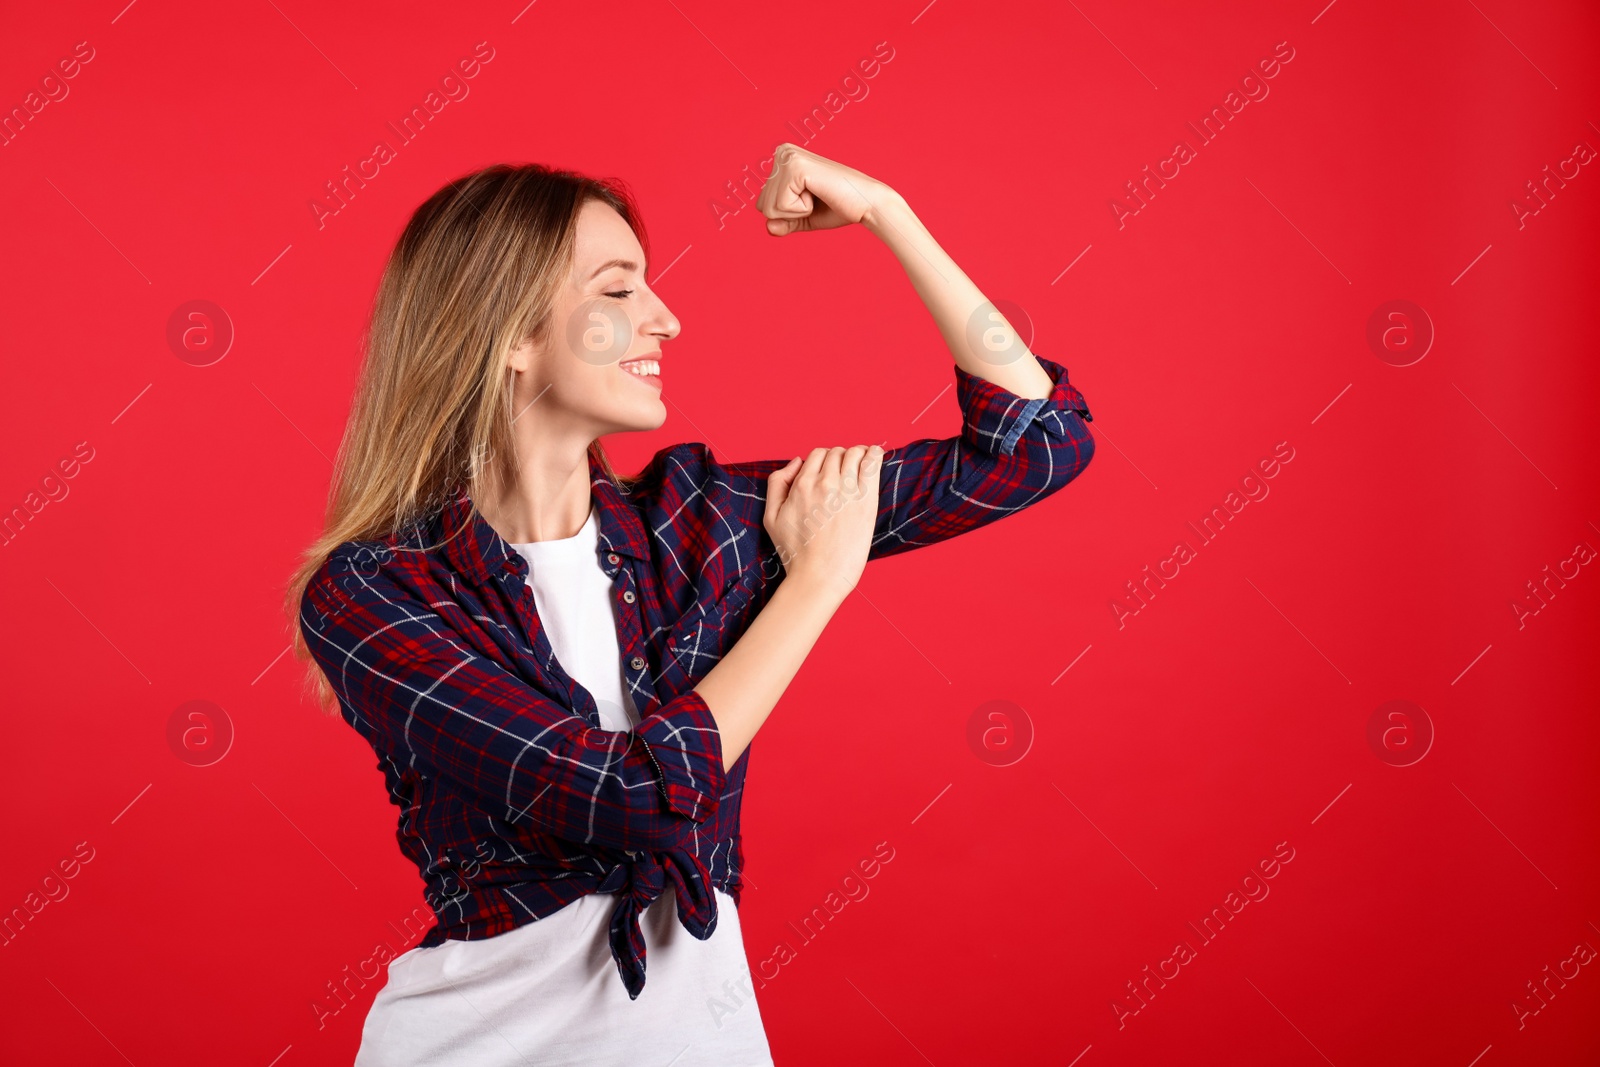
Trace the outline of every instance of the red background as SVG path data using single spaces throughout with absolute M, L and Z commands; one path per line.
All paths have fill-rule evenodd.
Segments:
M 707 440 L 724 460 L 777 457 L 821 445 L 953 435 L 959 427 L 949 354 L 893 258 L 863 231 L 769 239 L 753 207 L 719 223 L 709 203 L 884 41 L 894 56 L 807 146 L 896 186 L 988 295 L 1026 308 L 1039 352 L 1067 364 L 1094 411 L 1098 460 L 1064 492 L 983 532 L 871 566 L 755 744 L 746 808 L 746 947 L 757 966 L 785 939 L 796 954 L 758 994 L 778 1063 L 1592 1064 L 1600 1049 L 1600 968 L 1588 964 L 1520 1027 L 1511 1004 L 1583 942 L 1600 948 L 1594 649 L 1600 576 L 1586 565 L 1519 628 L 1512 602 L 1583 543 L 1598 547 L 1593 310 L 1600 175 L 1587 165 L 1520 227 L 1511 202 L 1582 143 L 1599 147 L 1595 8 L 1581 3 L 1251 4 L 839 3 L 400 4 L 343 12 L 297 0 L 230 6 L 113 1 L 13 11 L 0 42 L 0 106 L 13 108 L 83 39 L 95 56 L 0 154 L 6 423 L 0 507 L 20 507 L 80 441 L 94 456 L 0 551 L 8 686 L 0 910 L 23 907 L 81 841 L 94 853 L 0 948 L 0 1057 L 9 1062 L 315 1064 L 348 1063 L 377 981 L 319 1028 L 315 1003 L 422 902 L 369 748 L 302 698 L 279 599 L 297 554 L 315 535 L 381 260 L 411 209 L 444 181 L 494 160 L 537 160 L 628 179 L 644 203 L 659 291 L 685 325 L 666 362 L 670 419 L 658 433 L 607 443 L 626 471 L 675 440 Z M 320 229 L 307 203 L 483 40 L 496 51 L 469 89 Z M 1438 336 L 1421 362 L 1397 368 L 1367 346 L 1367 319 L 1392 298 L 1425 308 Z M 180 361 L 164 339 L 174 308 L 213 300 L 237 330 L 230 352 L 206 368 Z M 1437 736 L 1421 762 L 1395 767 L 1367 740 L 1368 719 L 1390 699 L 1419 704 Z M 236 736 L 221 762 L 191 766 L 168 744 L 167 722 L 190 699 L 220 705 Z M 991 699 L 1021 706 L 1035 737 L 1021 761 L 997 768 L 968 745 L 968 719 Z M 1296 455 L 1218 539 L 1202 548 L 1188 528 L 1285 440 Z M 1295 55 L 1209 146 L 1188 130 L 1283 40 Z M 790 929 L 881 841 L 895 857 L 812 943 Z M 1120 230 L 1109 201 L 1182 137 L 1199 155 Z M 1295 855 L 1210 945 L 1190 930 L 1283 841 Z M 1183 538 L 1199 553 L 1121 629 L 1109 603 Z M 1121 1027 L 1112 1003 L 1183 939 L 1198 955 Z

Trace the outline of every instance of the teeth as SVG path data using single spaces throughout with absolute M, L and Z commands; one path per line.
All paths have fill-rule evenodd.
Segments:
M 622 364 L 623 368 L 629 372 L 641 376 L 660 376 L 660 366 L 659 361 L 646 359 Z

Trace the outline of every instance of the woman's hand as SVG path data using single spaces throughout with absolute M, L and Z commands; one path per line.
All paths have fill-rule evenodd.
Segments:
M 730 771 L 782 696 L 825 627 L 859 579 L 867 560 L 878 511 L 878 490 L 883 451 L 878 445 L 813 450 L 803 462 L 799 456 L 769 476 L 764 525 L 776 545 L 787 574 L 746 630 L 695 687 L 715 720 L 725 768 Z
M 775 152 L 773 173 L 766 181 L 758 198 L 757 207 L 767 219 L 767 229 L 773 236 L 783 236 L 792 232 L 828 229 L 858 223 L 872 224 L 875 210 L 900 198 L 885 184 L 863 173 L 789 143 L 783 143 Z
M 769 476 L 764 525 L 778 550 L 789 583 L 796 583 L 842 601 L 857 583 L 867 560 L 878 511 L 879 479 L 883 453 L 881 446 L 857 446 L 814 449 L 803 462 L 798 456 Z

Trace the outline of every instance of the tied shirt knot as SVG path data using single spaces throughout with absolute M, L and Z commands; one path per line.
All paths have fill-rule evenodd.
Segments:
M 627 853 L 629 858 L 615 866 L 595 891 L 620 893 L 609 923 L 609 946 L 630 999 L 637 999 L 645 984 L 647 947 L 638 921 L 645 910 L 663 894 L 670 879 L 677 906 L 678 920 L 691 935 L 702 941 L 709 938 L 717 926 L 718 910 L 707 869 L 696 855 L 682 848 L 659 852 L 641 851 Z

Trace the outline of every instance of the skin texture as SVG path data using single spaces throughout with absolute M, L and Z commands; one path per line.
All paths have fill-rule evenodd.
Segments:
M 528 342 L 511 353 L 516 438 L 521 470 L 519 482 L 476 502 L 485 519 L 508 541 L 519 543 L 575 536 L 591 509 L 586 449 L 604 434 L 657 429 L 667 416 L 658 388 L 635 378 L 621 365 L 645 357 L 660 359 L 663 380 L 672 373 L 666 344 L 680 333 L 680 323 L 646 283 L 644 254 L 632 230 L 612 208 L 591 200 L 578 218 L 572 270 L 556 299 L 552 329 L 544 343 Z M 771 475 L 764 524 L 785 564 L 785 578 L 739 640 L 696 687 L 718 724 L 725 767 L 732 767 L 769 715 L 833 615 L 858 582 L 865 565 L 876 512 L 881 447 L 816 448 Z M 770 234 L 778 238 L 859 224 L 879 238 L 899 261 L 961 367 L 1026 399 L 1047 397 L 1052 381 L 1006 322 L 986 312 L 987 299 L 935 241 L 901 196 L 881 181 L 786 143 L 775 152 L 774 169 L 757 202 Z M 987 341 L 1004 354 L 973 349 L 973 317 L 981 315 Z

